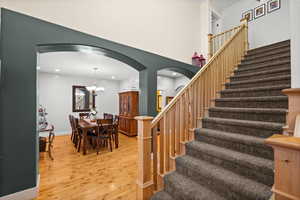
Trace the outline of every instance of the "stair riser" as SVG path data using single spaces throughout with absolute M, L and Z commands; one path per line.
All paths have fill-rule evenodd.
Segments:
M 285 47 L 273 50 L 274 51 L 269 51 L 262 53 L 251 54 L 247 54 L 245 58 L 247 60 L 254 60 L 264 58 L 269 56 L 280 55 L 287 53 L 291 52 L 290 51 L 290 47 L 288 46 L 286 47 Z
M 209 116 L 212 117 L 216 118 L 235 119 L 241 120 L 258 121 L 270 122 L 281 123 L 285 123 L 286 119 L 286 114 L 276 113 L 257 113 L 239 112 L 221 111 L 214 111 L 210 110 L 209 112 Z
M 240 134 L 254 136 L 265 138 L 267 138 L 271 136 L 275 133 L 282 133 L 282 128 L 274 129 L 275 130 L 267 129 L 252 127 L 248 127 L 239 125 L 235 125 L 212 122 L 204 121 L 202 123 L 203 128 L 218 130 L 226 132 L 228 132 Z
M 226 199 L 235 200 L 242 200 L 240 199 L 247 200 L 255 200 L 252 198 L 247 197 L 249 196 L 244 195 L 244 193 L 239 191 L 234 191 L 235 188 L 228 186 L 225 181 L 224 183 L 222 180 L 214 179 L 204 174 L 199 173 L 199 171 L 195 169 L 186 168 L 183 164 L 176 162 L 176 170 L 180 173 L 185 175 L 189 177 L 193 180 L 196 181 L 200 184 L 205 186 L 208 188 L 212 191 L 214 191 L 218 194 L 225 197 Z M 180 199 L 182 198 L 178 198 L 178 200 Z M 187 197 L 186 200 L 188 200 Z
M 164 178 L 164 184 L 165 188 L 164 189 L 167 193 L 171 194 L 173 198 L 176 197 L 176 200 L 178 199 L 182 199 L 186 198 L 184 194 L 176 189 L 173 184 L 172 181 L 169 181 L 168 178 Z
M 290 68 L 290 64 L 289 62 L 286 62 L 282 63 L 274 65 L 270 64 L 271 65 L 265 65 L 261 66 L 255 65 L 251 67 L 239 68 L 236 70 L 234 72 L 235 75 L 245 75 L 250 73 L 261 72 L 270 70 L 279 69 L 286 69 Z
M 288 42 L 285 42 L 281 43 L 274 45 L 269 46 L 261 48 L 249 50 L 247 55 L 251 55 L 260 54 L 264 53 L 269 52 L 275 49 L 284 48 L 290 47 L 290 43 Z
M 258 74 L 250 76 L 238 77 L 240 76 L 234 76 L 230 77 L 230 81 L 245 81 L 253 79 L 256 79 L 267 78 L 279 76 L 286 75 L 290 75 L 291 73 L 289 69 L 285 70 L 287 71 L 282 71 L 273 73 L 273 72 L 269 71 L 271 72 L 267 74 Z
M 241 108 L 288 108 L 288 101 L 286 100 L 282 100 L 284 101 L 215 101 L 215 106 L 218 107 L 224 107 Z
M 268 90 L 250 91 L 237 92 L 223 93 L 221 91 L 221 98 L 226 98 L 243 97 L 253 97 L 270 96 L 284 96 L 283 92 L 282 94 L 282 89 L 285 89 L 283 88 L 281 89 L 274 89 Z
M 274 156 L 272 148 L 267 146 L 259 146 L 249 145 L 235 141 L 226 140 L 226 139 L 217 138 L 205 135 L 204 133 L 200 134 L 196 134 L 195 140 L 200 141 L 206 143 L 211 144 L 233 150 L 248 154 L 273 160 L 274 158 Z
M 229 170 L 253 180 L 267 185 L 272 186 L 274 182 L 274 176 L 272 170 L 271 172 L 267 172 L 264 174 L 265 171 L 261 171 L 264 169 L 258 169 L 254 167 L 256 166 L 241 166 L 239 163 L 226 160 L 213 156 L 210 155 L 204 152 L 200 152 L 194 149 L 190 148 L 187 147 L 187 155 L 194 157 L 198 159 L 207 161 L 208 162 L 218 166 L 222 166 L 225 169 Z M 182 173 L 182 174 L 186 171 L 180 171 L 178 168 L 178 172 Z M 176 163 L 177 165 L 176 164 L 177 168 L 180 164 L 181 163 Z M 186 167 L 182 166 L 181 166 L 180 170 Z M 189 174 L 185 174 L 183 175 L 187 175 Z M 188 176 L 191 177 L 193 176 Z
M 259 58 L 254 60 L 244 60 L 241 62 L 241 66 L 252 65 L 262 64 L 266 64 L 272 62 L 277 62 L 281 61 L 285 59 L 290 59 L 290 54 L 288 53 L 281 55 L 268 56 L 263 58 Z
M 281 79 L 279 80 L 268 81 L 260 82 L 245 83 L 239 84 L 226 84 L 226 89 L 232 89 L 247 88 L 251 88 L 267 86 L 273 86 L 277 85 L 290 84 L 291 82 L 291 80 L 289 79 Z

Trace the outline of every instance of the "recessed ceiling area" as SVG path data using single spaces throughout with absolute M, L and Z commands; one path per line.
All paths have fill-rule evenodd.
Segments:
M 65 75 L 88 77 L 94 78 L 110 80 L 112 79 L 121 81 L 126 80 L 133 77 L 138 77 L 139 72 L 130 66 L 124 63 L 112 58 L 106 56 L 101 54 L 94 54 L 90 52 L 50 52 L 48 53 L 42 53 L 38 54 L 37 67 L 40 72 L 44 72 Z M 160 70 L 157 75 L 165 76 L 171 78 L 177 78 L 183 76 L 182 74 L 174 72 L 167 70 Z M 97 69 L 95 73 L 95 68 Z
M 80 52 L 52 52 L 48 53 L 40 53 L 38 56 L 38 62 L 37 66 L 39 71 L 43 72 L 60 74 L 67 75 L 79 76 L 103 79 L 108 79 L 125 80 L 129 77 L 133 75 L 138 76 L 138 71 L 126 64 L 117 60 L 103 55 L 90 53 Z M 96 74 L 94 68 L 97 68 Z

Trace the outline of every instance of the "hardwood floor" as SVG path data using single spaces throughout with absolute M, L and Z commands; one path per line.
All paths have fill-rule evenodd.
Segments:
M 93 150 L 84 156 L 76 151 L 70 139 L 70 136 L 57 136 L 55 139 L 53 153 L 54 161 L 51 161 L 46 153 L 42 153 L 40 161 L 40 173 L 41 177 L 40 182 L 40 193 L 36 200 L 113 200 L 117 199 L 128 200 L 132 200 L 136 199 L 136 185 L 137 163 L 137 139 L 128 137 L 120 134 L 120 144 L 118 149 L 113 149 L 113 153 L 103 148 L 98 156 Z

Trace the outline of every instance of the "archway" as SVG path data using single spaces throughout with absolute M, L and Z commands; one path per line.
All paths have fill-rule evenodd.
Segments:
M 140 106 L 140 115 L 155 115 L 155 104 L 156 82 L 157 70 L 164 68 L 168 66 L 185 69 L 195 74 L 199 69 L 188 64 L 180 62 L 152 53 L 124 45 L 77 31 L 5 9 L 1 9 L 1 39 L 0 43 L 1 69 L 0 108 L 1 112 L 0 125 L 0 157 L 5 158 L 0 160 L 1 172 L 0 197 L 27 189 L 37 190 L 37 140 L 38 142 L 36 119 L 36 108 L 37 104 L 36 97 L 36 88 L 37 84 L 36 75 L 36 67 L 37 53 L 41 47 L 45 48 L 52 45 L 82 45 L 101 49 L 100 51 L 113 57 L 125 61 L 127 60 L 132 66 L 140 69 Z M 14 127 L 14 134 L 12 134 L 11 127 Z

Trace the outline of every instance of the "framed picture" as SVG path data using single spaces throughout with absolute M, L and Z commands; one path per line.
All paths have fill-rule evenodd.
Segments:
M 254 18 L 256 19 L 265 15 L 266 13 L 266 9 L 265 4 L 263 4 L 259 6 L 254 9 Z
M 253 20 L 253 10 L 251 10 L 253 9 L 249 10 L 243 13 L 242 15 L 242 19 L 244 19 L 244 18 L 248 20 L 248 22 Z
M 272 0 L 268 1 L 267 5 L 268 13 L 270 13 L 276 10 L 280 9 L 281 5 L 281 4 L 280 0 Z
M 174 97 L 171 96 L 167 96 L 166 99 L 166 105 L 167 105 L 171 102 Z

